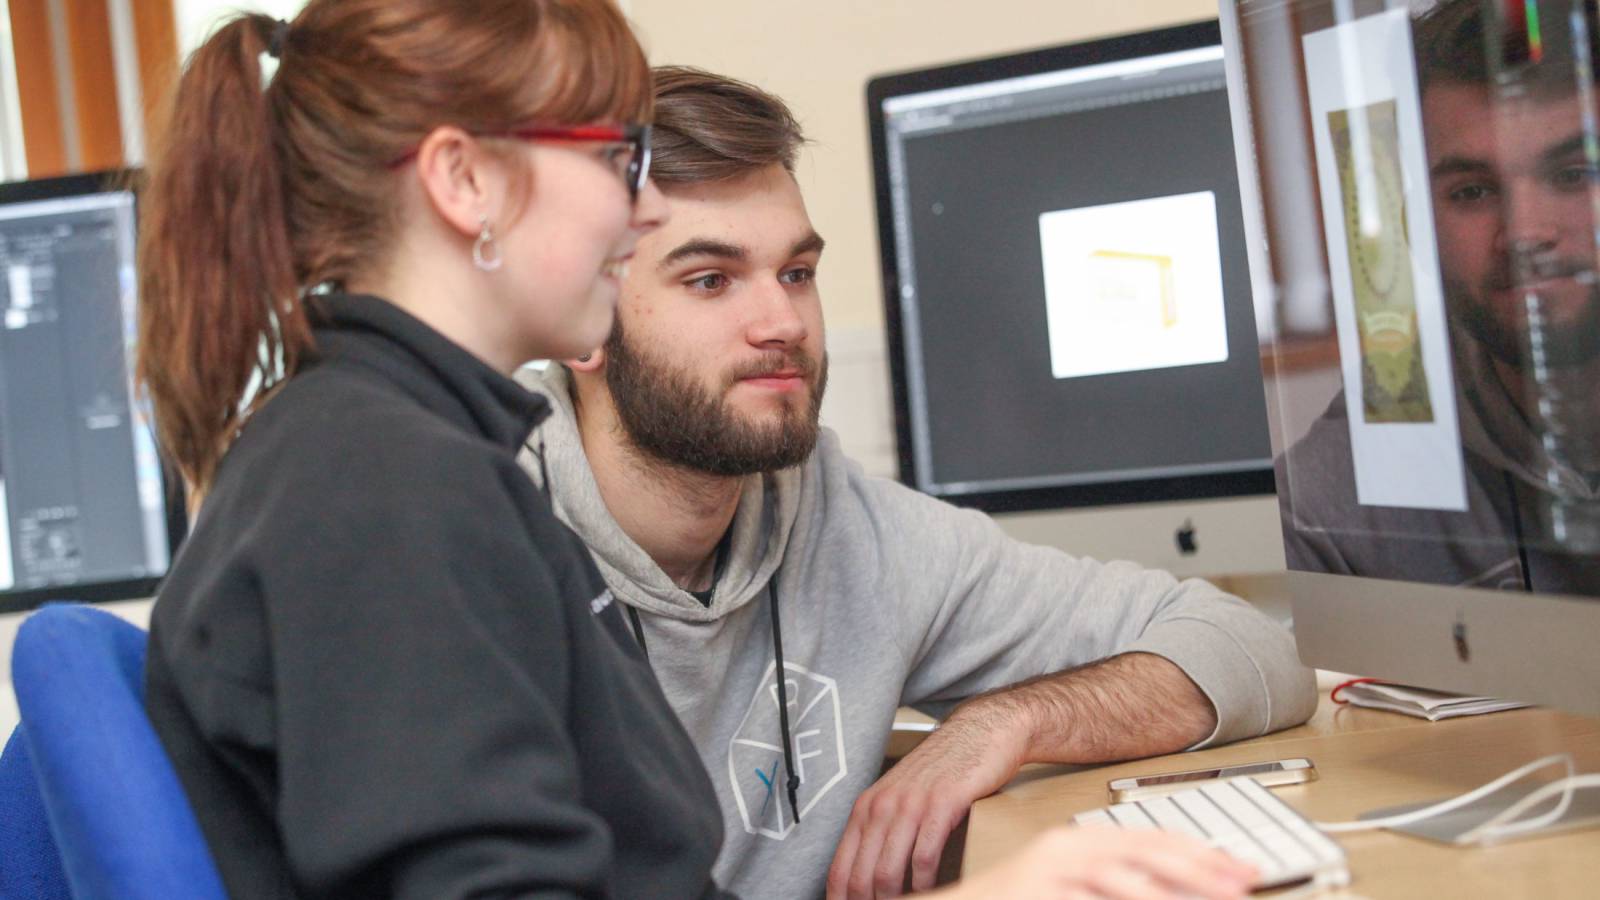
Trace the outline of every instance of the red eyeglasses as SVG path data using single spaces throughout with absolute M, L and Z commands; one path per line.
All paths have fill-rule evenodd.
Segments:
M 630 201 L 636 201 L 647 179 L 651 156 L 650 145 L 651 126 L 647 124 L 626 123 L 615 125 L 580 125 L 576 126 L 532 125 L 516 128 L 506 132 L 485 134 L 486 137 L 503 137 L 529 141 L 556 140 L 609 143 L 618 145 L 617 152 L 607 152 L 606 160 L 615 164 L 620 161 L 626 161 L 618 170 L 629 191 Z M 391 169 L 400 167 L 415 157 L 418 149 L 413 149 L 388 164 Z

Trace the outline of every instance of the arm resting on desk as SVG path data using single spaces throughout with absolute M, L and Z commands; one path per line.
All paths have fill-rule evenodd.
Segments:
M 959 707 L 946 724 L 986 736 L 985 744 L 993 745 L 1002 734 L 1006 745 L 1020 748 L 1019 763 L 1094 763 L 1164 754 L 1188 748 L 1214 733 L 1218 714 L 1210 701 L 1178 665 L 1150 653 L 1129 653 L 1083 667 L 1042 676 L 975 698 Z
M 858 799 L 830 872 L 829 891 L 831 897 L 885 895 L 899 892 L 909 860 L 913 890 L 931 888 L 946 838 L 974 801 L 1001 788 L 1025 762 L 1096 762 L 1160 754 L 1184 749 L 1213 734 L 1217 716 L 1211 702 L 1178 666 L 1154 654 L 1130 653 L 1071 670 L 1042 676 L 974 698 L 959 706 L 937 730 Z

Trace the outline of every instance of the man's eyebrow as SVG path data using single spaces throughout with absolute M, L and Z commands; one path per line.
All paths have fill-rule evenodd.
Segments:
M 1585 137 L 1582 133 L 1577 133 L 1545 150 L 1540 157 L 1542 162 L 1547 165 L 1558 162 L 1567 157 L 1584 149 Z
M 706 238 L 693 238 L 676 247 L 662 258 L 657 265 L 658 270 L 666 268 L 687 258 L 699 256 L 706 256 L 738 261 L 746 260 L 748 254 L 744 247 L 722 241 Z
M 793 257 L 809 253 L 821 253 L 825 246 L 825 241 L 817 232 L 811 231 L 808 235 L 797 241 L 792 247 L 789 255 Z
M 1446 156 L 1433 165 L 1430 170 L 1430 176 L 1436 178 L 1442 176 L 1458 174 L 1485 174 L 1492 173 L 1493 168 L 1487 161 L 1459 156 Z

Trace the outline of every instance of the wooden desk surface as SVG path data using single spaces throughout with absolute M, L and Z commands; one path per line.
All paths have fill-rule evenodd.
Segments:
M 1273 789 L 1281 798 L 1315 821 L 1346 821 L 1374 808 L 1446 798 L 1464 792 L 1538 757 L 1557 752 L 1572 752 L 1579 772 L 1600 772 L 1600 720 L 1534 708 L 1433 723 L 1397 714 L 1333 705 L 1326 695 L 1336 677 L 1327 674 L 1319 682 L 1324 701 L 1307 724 L 1266 737 L 1201 752 L 1098 767 L 1033 766 L 1026 769 L 1001 792 L 974 805 L 968 828 L 963 870 L 967 875 L 991 867 L 1048 826 L 1067 823 L 1075 813 L 1109 804 L 1105 783 L 1111 778 L 1303 756 L 1313 759 L 1321 777 L 1314 783 Z M 1600 898 L 1600 829 L 1589 829 L 1484 848 L 1459 848 L 1381 830 L 1334 836 L 1348 854 L 1353 883 L 1349 889 L 1320 896 L 1375 899 L 1420 897 Z

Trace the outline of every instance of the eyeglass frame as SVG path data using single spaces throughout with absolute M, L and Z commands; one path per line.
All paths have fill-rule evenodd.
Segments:
M 633 150 L 623 179 L 629 192 L 630 203 L 636 203 L 648 177 L 651 155 L 650 141 L 652 126 L 647 123 L 621 123 L 567 126 L 555 125 L 528 125 L 506 131 L 477 135 L 484 137 L 501 137 L 528 141 L 549 140 L 620 143 L 630 145 Z M 415 158 L 420 148 L 414 148 L 389 163 L 389 169 L 398 168 Z

